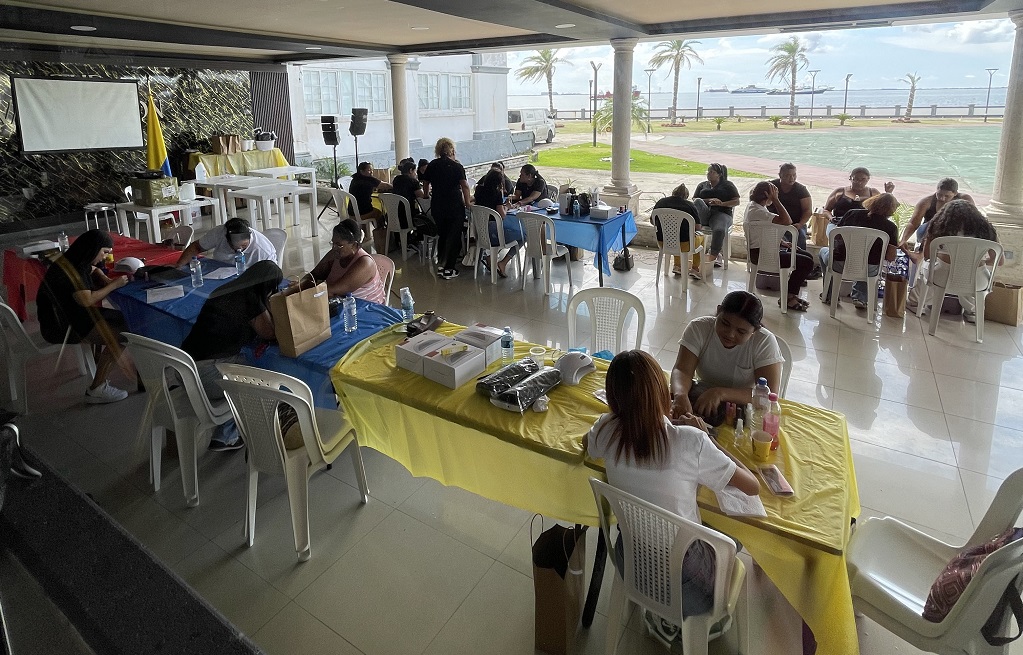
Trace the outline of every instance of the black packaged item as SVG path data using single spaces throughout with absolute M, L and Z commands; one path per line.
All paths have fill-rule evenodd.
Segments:
M 406 327 L 406 335 L 410 338 L 426 331 L 434 330 L 444 322 L 443 318 L 438 316 L 432 311 L 427 311 L 418 318 L 409 322 Z
M 561 380 L 561 374 L 558 369 L 545 366 L 538 372 L 531 375 L 513 386 L 491 398 L 491 403 L 501 408 L 522 413 L 527 409 L 539 398 L 558 385 Z
M 540 367 L 531 359 L 527 359 L 504 366 L 497 371 L 478 380 L 476 386 L 477 392 L 492 398 L 539 371 Z

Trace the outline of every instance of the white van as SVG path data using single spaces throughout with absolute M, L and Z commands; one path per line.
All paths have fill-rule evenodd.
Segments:
M 539 108 L 528 108 L 524 109 L 509 109 L 508 114 L 508 128 L 513 131 L 532 131 L 535 138 L 534 143 L 542 141 L 549 143 L 553 141 L 556 133 L 555 122 L 549 117 L 547 109 Z

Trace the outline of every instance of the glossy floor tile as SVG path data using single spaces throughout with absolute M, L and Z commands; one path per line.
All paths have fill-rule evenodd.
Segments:
M 162 457 L 161 491 L 155 493 L 148 478 L 148 437 L 137 434 L 146 395 L 133 392 L 129 400 L 111 406 L 86 406 L 81 402 L 86 382 L 65 363 L 55 377 L 52 356 L 30 370 L 30 415 L 20 419 L 22 441 L 86 493 L 271 655 L 469 653 L 533 653 L 533 597 L 530 537 L 541 529 L 530 513 L 413 476 L 395 461 L 364 448 L 371 499 L 362 506 L 348 457 L 310 479 L 312 560 L 297 561 L 288 499 L 282 477 L 260 476 L 255 545 L 244 545 L 245 453 L 202 453 L 199 458 L 200 506 L 186 508 L 177 458 L 169 447 Z M 952 544 L 965 542 L 983 516 L 1003 479 L 1023 464 L 1023 329 L 987 322 L 983 344 L 961 317 L 942 317 L 935 337 L 927 334 L 927 323 L 911 314 L 900 320 L 878 314 L 872 323 L 846 300 L 833 319 L 818 300 L 819 280 L 806 288 L 810 311 L 780 314 L 774 293 L 764 293 L 765 326 L 786 340 L 794 357 L 787 398 L 846 414 L 863 510 L 862 518 L 891 515 Z M 527 275 L 525 290 L 517 270 L 495 284 L 481 271 L 477 280 L 467 268 L 457 280 L 442 281 L 414 255 L 405 263 L 398 258 L 393 293 L 408 285 L 420 311 L 431 309 L 452 321 L 511 326 L 519 337 L 559 349 L 569 348 L 567 302 L 575 291 L 598 285 L 592 257 L 571 263 L 572 285 L 564 262 L 553 263 L 551 294 L 545 294 L 542 283 Z M 677 356 L 679 338 L 691 318 L 712 314 L 726 293 L 746 286 L 742 261 L 682 290 L 680 278 L 654 275 L 655 254 L 635 248 L 636 269 L 605 278 L 606 284 L 637 295 L 646 317 L 642 333 L 628 332 L 668 370 Z M 797 653 L 799 620 L 751 560 L 737 627 L 729 640 L 716 642 L 710 652 Z M 309 226 L 291 227 L 284 271 L 291 276 L 312 267 L 329 248 L 329 224 L 324 220 L 319 238 L 309 237 Z M 572 653 L 603 653 L 613 567 L 608 566 L 592 628 L 579 631 Z M 867 618 L 857 620 L 863 655 L 918 652 Z M 646 633 L 639 614 L 626 615 L 619 653 L 665 653 Z M 596 550 L 597 530 L 586 534 L 588 571 Z M 589 334 L 588 317 L 581 318 L 580 340 Z

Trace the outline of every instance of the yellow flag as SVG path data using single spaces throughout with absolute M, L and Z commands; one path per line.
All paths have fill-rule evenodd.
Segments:
M 163 134 L 153 97 L 151 91 L 148 102 L 147 121 L 147 165 L 149 170 L 161 170 L 166 176 L 171 176 L 171 171 Z

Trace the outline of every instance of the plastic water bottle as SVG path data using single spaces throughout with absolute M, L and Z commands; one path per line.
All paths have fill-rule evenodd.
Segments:
M 514 337 L 511 328 L 506 326 L 501 337 L 501 344 L 502 364 L 505 365 L 512 363 L 514 359 Z
M 572 204 L 572 214 L 574 218 L 580 218 L 580 205 L 578 200 L 574 200 Z
M 400 291 L 402 318 L 405 323 L 411 322 L 414 318 L 414 301 L 411 293 L 409 287 L 403 287 Z
M 195 176 L 196 181 L 201 182 L 205 182 L 207 179 L 208 173 L 204 165 L 200 161 L 195 168 Z
M 772 435 L 772 442 L 771 449 L 776 450 L 778 446 L 778 437 L 781 419 L 781 410 L 776 392 L 769 395 L 770 404 L 768 411 L 764 416 L 763 421 L 763 427 L 764 431 Z
M 752 403 L 754 412 L 753 423 L 750 427 L 751 430 L 763 430 L 763 420 L 770 408 L 770 402 L 769 398 L 770 390 L 768 386 L 766 378 L 761 377 L 757 379 L 757 384 L 754 390 Z
M 343 315 L 344 329 L 347 334 L 357 330 L 357 309 L 354 296 L 349 292 L 345 297 L 343 303 Z
M 234 256 L 234 260 L 236 271 L 239 276 L 245 271 L 246 265 L 246 260 L 244 252 L 241 249 L 237 249 Z
M 67 235 L 65 231 L 61 231 L 58 237 L 58 243 L 60 251 L 63 252 L 67 251 L 69 247 L 69 240 Z
M 191 277 L 192 286 L 196 288 L 203 286 L 204 283 L 201 265 L 197 257 L 193 256 L 189 265 Z

